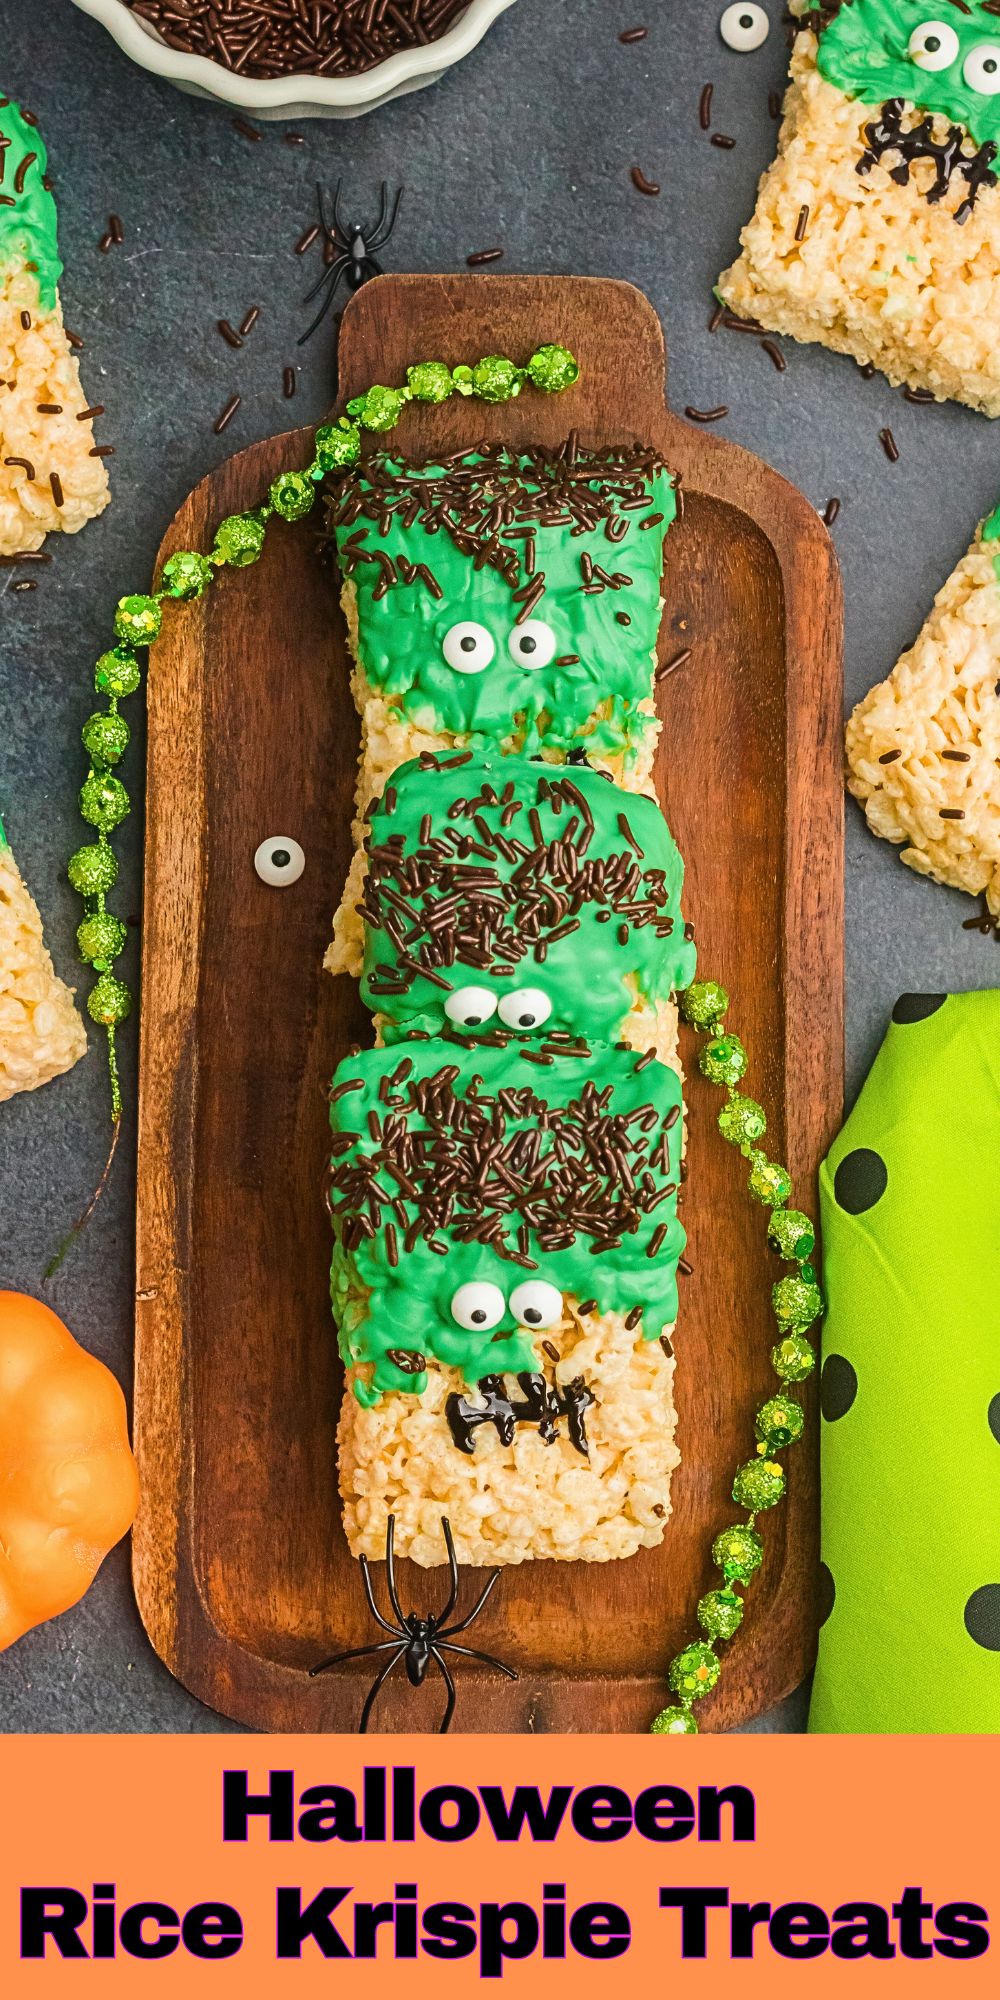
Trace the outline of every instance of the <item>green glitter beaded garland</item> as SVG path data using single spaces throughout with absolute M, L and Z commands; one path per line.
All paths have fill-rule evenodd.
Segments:
M 728 1092 L 717 1122 L 723 1137 L 739 1148 L 749 1163 L 748 1189 L 752 1199 L 768 1211 L 768 1243 L 774 1254 L 798 1268 L 776 1282 L 772 1290 L 772 1305 L 780 1336 L 771 1350 L 771 1364 L 783 1388 L 763 1402 L 754 1419 L 758 1455 L 736 1469 L 732 1490 L 733 1500 L 746 1511 L 747 1520 L 722 1529 L 712 1544 L 712 1561 L 724 1580 L 722 1588 L 709 1589 L 699 1601 L 696 1614 L 704 1639 L 690 1643 L 668 1664 L 668 1683 L 677 1700 L 659 1713 L 650 1726 L 653 1734 L 694 1734 L 699 1730 L 692 1705 L 716 1685 L 721 1666 L 713 1647 L 733 1639 L 743 1619 L 743 1600 L 736 1586 L 750 1584 L 763 1562 L 764 1543 L 754 1519 L 781 1501 L 786 1489 L 786 1474 L 774 1455 L 801 1439 L 805 1425 L 804 1410 L 787 1388 L 806 1380 L 815 1366 L 815 1352 L 804 1331 L 823 1311 L 823 1300 L 809 1259 L 815 1247 L 815 1229 L 805 1213 L 788 1208 L 793 1182 L 786 1168 L 768 1157 L 758 1145 L 767 1128 L 764 1108 L 737 1089 L 747 1069 L 746 1051 L 737 1036 L 723 1029 L 730 998 L 717 981 L 697 981 L 678 997 L 682 1019 L 709 1038 L 699 1053 L 700 1073 Z
M 496 354 L 454 369 L 432 359 L 410 368 L 403 388 L 377 384 L 349 403 L 347 415 L 316 429 L 313 459 L 305 469 L 280 473 L 258 505 L 218 523 L 210 555 L 182 549 L 166 559 L 154 592 L 129 594 L 119 599 L 113 619 L 115 644 L 96 661 L 93 686 L 108 706 L 88 717 L 80 734 L 91 764 L 79 796 L 80 815 L 97 834 L 97 840 L 77 849 L 68 863 L 69 882 L 85 901 L 86 912 L 76 934 L 81 957 L 98 975 L 87 1002 L 90 1017 L 106 1030 L 113 1120 L 116 1132 L 122 1111 L 114 1032 L 132 1011 L 132 994 L 112 970 L 128 939 L 125 925 L 105 909 L 105 899 L 117 880 L 118 868 L 109 837 L 131 811 L 128 791 L 114 772 L 128 745 L 130 732 L 117 704 L 141 687 L 140 650 L 152 647 L 161 635 L 165 602 L 193 602 L 202 596 L 222 568 L 241 569 L 256 563 L 262 552 L 269 519 L 274 515 L 294 523 L 312 511 L 318 484 L 329 473 L 358 463 L 364 430 L 382 434 L 394 428 L 410 400 L 440 404 L 456 393 L 493 403 L 507 401 L 528 385 L 543 393 L 561 393 L 579 379 L 578 363 L 567 349 L 550 343 L 537 349 L 524 368 Z

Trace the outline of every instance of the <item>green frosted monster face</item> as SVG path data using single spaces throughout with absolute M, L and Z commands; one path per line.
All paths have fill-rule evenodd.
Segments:
M 681 1138 L 680 1083 L 674 1071 L 621 1049 L 542 1059 L 527 1049 L 485 1047 L 463 1075 L 440 1043 L 416 1040 L 362 1053 L 338 1066 L 331 1095 L 332 1153 L 327 1200 L 336 1233 L 332 1295 L 344 1361 L 374 1364 L 370 1383 L 356 1382 L 358 1400 L 374 1404 L 384 1390 L 424 1391 L 428 1358 L 459 1369 L 470 1387 L 487 1375 L 538 1368 L 537 1342 L 560 1317 L 565 1294 L 626 1314 L 639 1308 L 644 1338 L 655 1338 L 677 1315 L 676 1265 L 686 1240 L 675 1209 Z
M 33 265 L 43 309 L 54 309 L 62 266 L 58 256 L 56 210 L 54 199 L 43 183 L 47 177 L 47 153 L 35 123 L 12 102 L 0 102 L 0 160 L 4 168 L 0 205 L 0 284 L 9 269 L 29 264 Z
M 845 0 L 835 17 L 821 32 L 818 62 L 822 75 L 843 92 L 866 103 L 880 104 L 895 97 L 964 126 L 977 145 L 1000 139 L 1000 18 L 970 0 L 966 12 L 944 0 Z
M 357 591 L 358 655 L 370 682 L 413 723 L 467 737 L 477 746 L 569 748 L 586 732 L 593 746 L 619 751 L 641 741 L 647 726 L 638 706 L 649 695 L 659 623 L 663 539 L 677 508 L 672 479 L 651 451 L 638 447 L 550 459 L 489 446 L 445 466 L 417 467 L 380 453 L 334 483 L 330 517 L 342 572 Z
M 637 991 L 645 1000 L 662 1000 L 694 979 L 696 955 L 680 914 L 682 863 L 663 815 L 650 797 L 623 793 L 588 766 L 558 767 L 520 757 L 465 753 L 464 757 L 427 758 L 399 767 L 372 816 L 365 893 L 366 947 L 362 991 L 368 1005 L 384 1014 L 387 1042 L 414 1028 L 472 1046 L 487 1038 L 574 1036 L 614 1040 Z

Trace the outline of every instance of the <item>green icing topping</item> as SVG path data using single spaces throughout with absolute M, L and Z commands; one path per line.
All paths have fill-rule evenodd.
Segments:
M 354 1384 L 360 1401 L 375 1404 L 384 1390 L 424 1391 L 427 1358 L 459 1368 L 470 1387 L 487 1374 L 536 1370 L 538 1338 L 509 1305 L 518 1287 L 533 1279 L 605 1311 L 642 1309 L 642 1336 L 652 1339 L 677 1317 L 676 1265 L 686 1239 L 675 1209 L 681 1145 L 680 1081 L 673 1070 L 621 1048 L 549 1054 L 543 1049 L 483 1046 L 461 1071 L 446 1044 L 417 1038 L 362 1053 L 339 1064 L 331 1093 L 332 1156 L 326 1195 L 336 1234 L 331 1293 L 344 1361 L 373 1364 L 371 1381 Z M 483 1326 L 458 1323 L 451 1308 L 461 1286 L 497 1287 L 500 1307 Z
M 637 990 L 653 1002 L 689 985 L 695 974 L 695 945 L 685 938 L 680 906 L 683 866 L 666 821 L 652 798 L 624 792 L 587 765 L 564 767 L 495 753 L 412 761 L 397 769 L 370 820 L 368 875 L 362 908 L 367 930 L 362 991 L 368 1005 L 384 1014 L 387 1043 L 412 1029 L 450 1036 L 468 1048 L 504 1026 L 533 1039 L 561 1031 L 595 1040 L 615 1039 Z
M 570 440 L 556 456 L 485 446 L 445 464 L 418 467 L 380 453 L 332 482 L 330 516 L 341 568 L 358 589 L 358 654 L 370 681 L 413 723 L 467 738 L 475 746 L 568 749 L 586 734 L 591 747 L 630 753 L 649 730 L 639 704 L 650 695 L 658 630 L 664 535 L 677 510 L 673 479 L 652 451 L 636 445 L 587 455 Z M 477 634 L 455 632 L 458 626 L 476 626 Z
M 12 268 L 28 265 L 35 270 L 42 306 L 48 310 L 55 309 L 57 289 L 63 268 L 58 256 L 56 204 L 42 183 L 47 171 L 47 151 L 36 127 L 16 104 L 0 101 L 0 278 Z
M 1000 140 L 1000 96 L 995 88 L 1000 76 L 1000 20 L 970 0 L 968 13 L 944 0 L 935 6 L 934 0 L 846 0 L 833 19 L 821 30 L 817 66 L 826 80 L 848 95 L 875 106 L 895 97 L 964 126 L 977 145 Z M 914 58 L 922 48 L 925 52 L 922 62 Z M 929 69 L 927 61 L 944 65 Z
M 980 531 L 981 542 L 990 543 L 1000 539 L 1000 502 L 982 524 Z M 1000 582 L 1000 553 L 993 558 L 994 572 Z

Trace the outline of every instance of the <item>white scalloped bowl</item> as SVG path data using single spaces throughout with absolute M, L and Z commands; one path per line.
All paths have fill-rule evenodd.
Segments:
M 512 0 L 473 0 L 453 27 L 437 41 L 400 52 L 358 76 L 333 79 L 299 73 L 265 81 L 242 77 L 201 56 L 185 54 L 168 46 L 155 31 L 122 0 L 72 0 L 74 4 L 103 25 L 130 59 L 185 91 L 251 114 L 258 119 L 357 118 L 394 98 L 426 87 L 473 49 Z

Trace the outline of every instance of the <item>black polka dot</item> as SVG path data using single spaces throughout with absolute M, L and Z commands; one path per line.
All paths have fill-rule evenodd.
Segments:
M 993 1437 L 1000 1443 L 1000 1393 L 994 1396 L 989 1405 L 987 1414 L 988 1424 Z
M 818 1622 L 821 1627 L 826 1623 L 832 1612 L 836 1598 L 836 1590 L 832 1573 L 827 1565 L 821 1561 L 819 1568 L 817 1599 Z
M 846 1155 L 837 1168 L 834 1179 L 834 1192 L 837 1203 L 846 1213 L 859 1214 L 873 1207 L 884 1194 L 888 1179 L 887 1169 L 880 1155 L 870 1149 L 860 1148 Z
M 837 1353 L 831 1353 L 824 1359 L 820 1384 L 820 1398 L 822 1414 L 827 1421 L 834 1422 L 847 1414 L 856 1399 L 858 1388 L 858 1380 L 856 1372 L 849 1360 Z
M 983 1586 L 974 1591 L 966 1603 L 964 1617 L 967 1632 L 977 1645 L 989 1651 L 1000 1651 L 1000 1583 Z
M 892 1010 L 892 1022 L 899 1024 L 913 1024 L 928 1018 L 939 1010 L 947 998 L 947 994 L 930 994 L 908 993 L 900 996 Z

